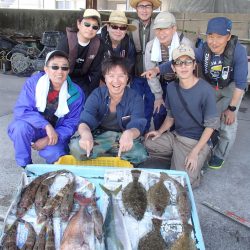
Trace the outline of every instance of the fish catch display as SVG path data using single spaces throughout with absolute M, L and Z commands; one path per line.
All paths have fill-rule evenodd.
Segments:
M 71 171 L 65 170 L 52 171 L 37 177 L 30 177 L 30 184 L 23 188 L 26 178 L 22 181 L 5 221 L 4 232 L 1 242 L 0 249 L 11 250 L 104 250 L 157 250 L 166 249 L 177 250 L 181 249 L 189 250 L 200 249 L 200 240 L 199 224 L 197 232 L 195 209 L 191 215 L 191 200 L 193 205 L 193 198 L 189 183 L 185 175 L 173 174 L 167 171 L 157 172 L 135 169 L 119 169 L 109 168 L 99 175 L 100 170 L 86 173 L 86 177 L 76 174 L 74 166 Z
M 166 207 L 169 203 L 170 199 L 170 194 L 168 190 L 164 184 L 165 179 L 166 181 L 165 175 L 161 173 L 160 176 L 160 180 L 148 189 L 147 194 L 147 196 L 148 204 L 154 215 L 161 216 L 164 212 Z
M 122 200 L 125 208 L 129 214 L 133 216 L 136 220 L 140 220 L 142 219 L 147 208 L 147 196 L 146 191 L 144 187 L 139 181 L 139 179 L 141 172 L 140 170 L 132 170 L 131 172 L 133 180 L 132 182 L 127 185 L 124 189 L 122 193 Z

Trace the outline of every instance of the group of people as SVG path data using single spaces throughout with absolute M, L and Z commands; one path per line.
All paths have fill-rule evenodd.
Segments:
M 149 159 L 171 161 L 171 169 L 183 170 L 187 172 L 193 187 L 199 186 L 201 169 L 209 155 L 211 136 L 215 130 L 219 130 L 220 138 L 209 161 L 209 167 L 217 169 L 221 167 L 234 142 L 237 128 L 237 112 L 247 85 L 247 51 L 231 33 L 232 21 L 225 17 L 216 17 L 209 20 L 206 33 L 206 41 L 196 48 L 190 40 L 177 30 L 176 19 L 171 13 L 164 11 L 152 18 L 153 10 L 160 7 L 161 0 L 130 0 L 131 6 L 136 9 L 138 19 L 129 24 L 124 12 L 116 10 L 112 11 L 103 28 L 99 12 L 93 9 L 87 9 L 77 18 L 76 27 L 66 28 L 66 33 L 55 50 L 46 55 L 44 71 L 34 75 L 27 80 L 22 89 L 14 109 L 14 119 L 8 128 L 8 133 L 14 144 L 17 165 L 24 167 L 32 162 L 31 149 L 38 150 L 41 157 L 45 158 L 47 163 L 53 163 L 62 156 L 70 153 L 80 160 L 102 156 L 118 156 L 140 167 Z M 202 70 L 202 76 L 198 77 L 196 72 L 198 62 Z

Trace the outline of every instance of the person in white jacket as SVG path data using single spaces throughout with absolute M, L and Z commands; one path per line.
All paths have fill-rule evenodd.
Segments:
M 173 14 L 169 12 L 165 11 L 157 15 L 154 21 L 153 29 L 155 32 L 155 38 L 148 42 L 146 46 L 145 55 L 145 66 L 146 70 L 150 69 L 157 66 L 162 63 L 173 60 L 171 56 L 173 50 L 181 44 L 187 45 L 193 48 L 194 46 L 192 42 L 181 33 L 177 32 L 176 20 Z M 155 97 L 154 106 L 154 121 L 155 129 L 159 129 L 166 116 L 165 101 L 166 92 L 166 88 L 167 84 L 175 79 L 175 73 L 168 73 L 160 77 L 156 76 L 147 80 L 151 90 Z

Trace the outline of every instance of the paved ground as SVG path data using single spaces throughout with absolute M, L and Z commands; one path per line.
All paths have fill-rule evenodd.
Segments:
M 248 147 L 250 144 L 250 92 L 243 99 L 239 114 L 239 128 L 236 142 L 233 149 L 224 166 L 221 170 L 206 170 L 203 178 L 201 187 L 194 192 L 197 207 L 202 231 L 206 249 L 215 250 L 225 249 L 226 250 L 250 250 L 250 229 L 247 228 L 201 205 L 201 201 L 208 201 L 220 207 L 234 212 L 238 215 L 250 220 L 250 194 L 249 190 L 250 182 L 250 156 Z M 25 79 L 9 75 L 0 74 L 0 174 L 0 218 L 4 217 L 20 179 L 21 170 L 16 167 L 14 157 L 14 153 L 12 145 L 6 134 L 7 125 L 12 120 L 12 109 L 13 105 Z M 33 163 L 44 163 L 34 152 Z

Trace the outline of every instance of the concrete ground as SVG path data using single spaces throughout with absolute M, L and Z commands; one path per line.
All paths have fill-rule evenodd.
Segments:
M 238 115 L 239 123 L 237 138 L 230 155 L 226 161 L 223 168 L 219 170 L 205 170 L 201 185 L 198 189 L 194 190 L 194 194 L 206 249 L 211 250 L 250 250 L 250 229 L 243 226 L 209 209 L 201 204 L 202 201 L 207 201 L 223 209 L 232 211 L 250 221 L 250 194 L 249 190 L 250 182 L 250 156 L 248 147 L 250 144 L 250 92 L 244 98 Z M 6 133 L 7 127 L 12 118 L 12 109 L 18 94 L 25 80 L 26 79 L 10 75 L 0 74 L 0 174 L 0 221 L 5 215 L 12 199 L 12 197 L 20 180 L 21 173 L 21 169 L 17 168 L 15 163 L 13 146 Z M 44 161 L 34 152 L 33 159 L 33 163 L 44 163 Z

